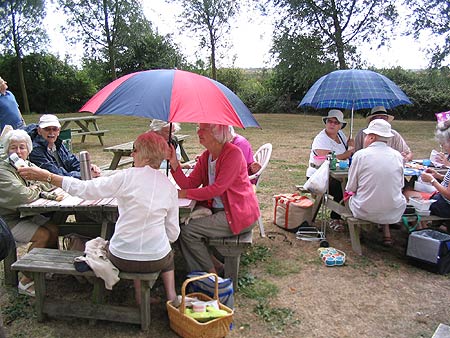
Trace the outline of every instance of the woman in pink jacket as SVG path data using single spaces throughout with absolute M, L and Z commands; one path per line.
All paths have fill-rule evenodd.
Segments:
M 205 239 L 227 237 L 251 231 L 252 227 L 259 217 L 260 213 L 258 202 L 252 186 L 248 178 L 247 165 L 240 149 L 229 142 L 232 138 L 228 126 L 200 123 L 197 129 L 199 141 L 206 149 L 200 156 L 195 167 L 189 177 L 185 176 L 177 159 L 173 146 L 170 160 L 173 177 L 181 189 L 178 193 L 179 197 L 192 199 L 198 201 L 211 209 L 212 215 L 190 220 L 189 224 L 181 227 L 180 242 L 181 250 L 190 271 L 197 270 L 211 272 L 217 272 L 211 257 L 209 249 L 205 243 Z

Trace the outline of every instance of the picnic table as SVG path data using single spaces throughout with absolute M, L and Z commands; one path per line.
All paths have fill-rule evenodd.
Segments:
M 347 222 L 353 251 L 361 256 L 362 250 L 359 237 L 361 227 L 369 227 L 375 225 L 372 222 L 356 218 L 352 214 L 348 208 L 340 203 L 324 195 L 320 196 L 319 204 L 324 203 L 327 208 L 339 214 L 343 220 Z M 336 170 L 330 170 L 330 177 L 335 179 L 341 182 L 342 191 L 344 194 L 348 178 L 348 169 L 341 169 L 337 168 Z M 422 169 L 414 169 L 406 167 L 404 169 L 404 176 L 413 179 L 421 174 Z M 421 221 L 442 221 L 447 219 L 432 215 L 427 216 L 421 216 Z
M 51 200 L 40 198 L 31 203 L 25 204 L 18 207 L 22 217 L 46 213 L 53 213 L 52 220 L 59 228 L 60 235 L 71 233 L 77 233 L 81 234 L 88 233 L 99 233 L 100 236 L 107 239 L 111 237 L 114 231 L 114 227 L 119 215 L 116 198 L 107 198 L 96 200 L 86 200 L 70 195 L 58 187 L 54 193 L 65 195 L 62 201 Z M 5 283 L 13 286 L 17 286 L 17 274 L 12 274 L 9 266 L 17 260 L 16 253 L 13 249 L 13 255 L 4 260 L 5 279 Z M 180 216 L 191 212 L 195 205 L 195 201 L 187 199 L 178 199 L 179 204 Z M 67 222 L 66 220 L 69 215 L 76 215 L 90 221 L 76 222 Z
M 66 118 L 59 118 L 61 125 L 61 130 L 71 129 L 71 136 L 81 136 L 81 143 L 84 143 L 86 136 L 90 135 L 97 136 L 101 144 L 104 145 L 103 138 L 104 134 L 108 132 L 108 130 L 100 130 L 97 121 L 101 116 L 87 116 L 82 116 Z M 74 128 L 70 128 L 71 123 L 77 126 Z
M 132 158 L 122 160 L 122 157 L 127 157 L 131 156 L 131 154 L 133 147 L 133 141 L 117 145 L 104 148 L 103 151 L 108 152 L 113 152 L 113 158 L 108 168 L 104 168 L 110 170 L 115 170 L 119 166 L 128 164 L 132 162 Z M 190 135 L 175 135 L 177 138 L 183 160 L 185 162 L 189 161 L 189 158 L 183 146 L 184 142 Z

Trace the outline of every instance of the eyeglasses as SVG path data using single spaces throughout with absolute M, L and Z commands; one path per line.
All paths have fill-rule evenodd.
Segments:
M 59 128 L 57 127 L 46 127 L 42 129 L 45 131 L 48 132 L 54 131 L 53 132 L 59 131 Z
M 340 125 L 340 122 L 338 120 L 332 119 L 327 119 L 326 122 L 329 123 L 337 125 Z
M 137 151 L 134 144 L 133 143 L 132 152 L 133 153 L 137 152 Z

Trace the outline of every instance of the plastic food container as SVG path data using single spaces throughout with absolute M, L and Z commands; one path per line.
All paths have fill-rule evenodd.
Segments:
M 429 209 L 431 204 L 435 202 L 435 200 L 428 200 L 418 199 L 411 197 L 410 198 L 408 203 L 414 206 L 418 212 L 428 211 Z
M 422 192 L 431 193 L 435 192 L 436 190 L 432 184 L 431 186 L 431 184 L 418 181 L 417 180 L 414 184 L 414 190 Z

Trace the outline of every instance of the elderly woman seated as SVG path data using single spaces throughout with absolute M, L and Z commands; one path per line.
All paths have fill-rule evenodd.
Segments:
M 324 157 L 334 152 L 338 160 L 347 160 L 354 154 L 354 139 L 348 139 L 342 130 L 346 127 L 347 123 L 344 119 L 344 114 L 339 110 L 333 109 L 329 111 L 327 116 L 322 118 L 325 127 L 314 139 L 311 148 L 309 163 L 306 173 L 307 178 L 311 177 L 320 166 L 316 159 L 319 156 Z M 341 182 L 331 177 L 329 184 L 329 194 L 333 196 L 334 200 L 339 202 L 343 199 L 343 195 L 341 186 Z M 329 224 L 330 228 L 336 231 L 344 231 L 344 223 L 339 214 L 333 211 L 330 215 L 331 219 Z
M 118 171 L 113 175 L 98 178 L 94 180 L 82 181 L 72 177 L 56 175 L 46 170 L 38 168 L 19 168 L 21 177 L 36 179 L 42 181 L 48 181 L 57 186 L 62 188 L 70 194 L 86 199 L 95 199 L 111 197 L 116 197 L 118 202 L 119 217 L 115 226 L 115 232 L 109 243 L 108 257 L 119 270 L 127 272 L 140 272 L 145 273 L 161 271 L 167 298 L 173 302 L 176 298 L 174 272 L 174 259 L 170 243 L 177 239 L 180 231 L 179 226 L 179 214 L 177 192 L 175 187 L 163 173 L 158 170 L 161 160 L 168 157 L 169 149 L 167 142 L 160 136 L 153 132 L 147 132 L 138 136 L 133 146 L 132 156 L 134 161 L 134 167 Z M 136 302 L 140 302 L 140 283 L 135 280 L 135 290 Z
M 23 179 L 18 173 L 13 161 L 9 159 L 12 154 L 16 154 L 27 166 L 35 166 L 27 160 L 29 154 L 32 150 L 32 144 L 30 136 L 24 130 L 12 130 L 2 135 L 2 141 L 4 148 L 4 152 L 1 156 L 0 163 L 0 214 L 10 228 L 16 242 L 26 243 L 31 242 L 29 249 L 38 248 L 56 248 L 58 234 L 57 227 L 50 223 L 50 218 L 39 215 L 21 218 L 17 208 L 20 205 L 32 202 L 44 195 L 51 197 L 52 195 L 44 193 L 49 191 L 53 188 L 50 183 L 45 183 Z M 20 280 L 18 285 L 19 293 L 27 294 L 34 297 L 34 286 L 31 278 L 24 275 Z
M 421 180 L 426 183 L 428 183 L 434 187 L 436 191 L 431 198 L 436 201 L 430 205 L 430 214 L 445 218 L 450 218 L 450 168 L 444 175 L 431 168 L 427 168 L 421 175 Z M 438 141 L 445 153 L 450 153 L 450 120 L 439 122 L 436 127 L 435 136 L 436 141 Z M 404 192 L 407 198 L 414 197 L 421 199 L 424 198 L 429 198 L 427 195 L 416 191 L 409 190 Z M 444 163 L 448 162 L 444 154 L 439 154 L 439 162 Z M 448 227 L 443 226 L 442 230 L 449 231 Z
M 196 165 L 188 177 L 184 174 L 178 161 L 173 146 L 170 158 L 173 177 L 181 189 L 178 193 L 179 197 L 200 201 L 211 210 L 210 215 L 192 220 L 185 226 L 181 227 L 180 244 L 181 250 L 190 271 L 197 270 L 211 272 L 219 272 L 221 265 L 214 259 L 213 252 L 209 250 L 206 239 L 211 238 L 227 237 L 251 231 L 254 224 L 260 216 L 258 201 L 252 186 L 248 178 L 247 165 L 241 150 L 230 142 L 232 138 L 229 127 L 224 125 L 206 124 L 200 123 L 197 130 L 199 141 L 206 149 L 200 156 Z

